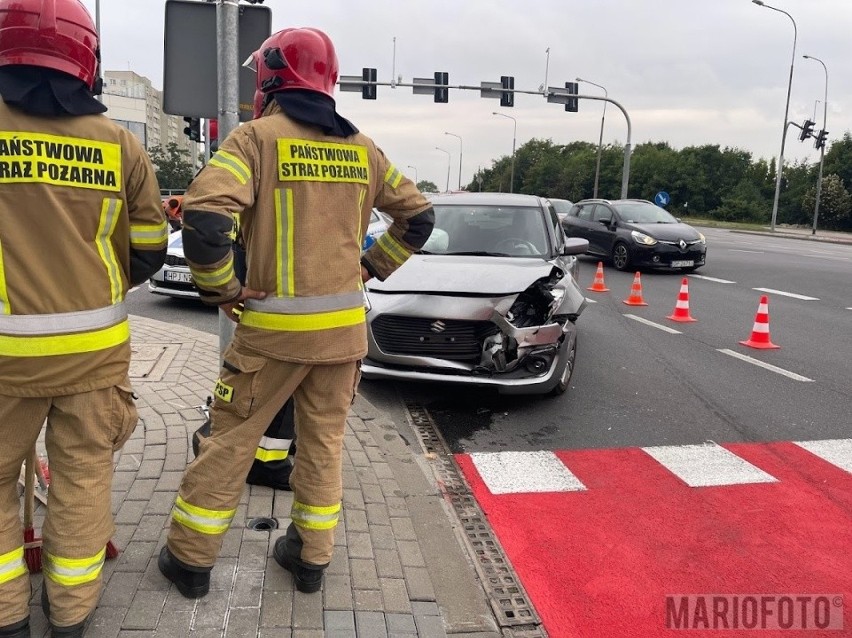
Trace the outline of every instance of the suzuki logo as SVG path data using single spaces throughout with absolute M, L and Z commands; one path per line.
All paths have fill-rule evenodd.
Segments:
M 687 244 L 685 240 L 681 239 L 678 244 L 681 249 L 681 250 L 685 250 L 687 246 Z
M 440 333 L 442 332 L 447 328 L 444 322 L 440 320 L 436 320 L 438 321 L 433 322 L 430 326 L 431 331 L 435 333 Z

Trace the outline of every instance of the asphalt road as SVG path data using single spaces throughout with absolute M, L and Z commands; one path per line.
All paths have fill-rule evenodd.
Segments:
M 404 401 L 426 406 L 453 451 L 543 450 L 686 444 L 690 443 L 827 439 L 852 437 L 849 413 L 852 390 L 852 247 L 708 229 L 708 265 L 688 278 L 691 313 L 696 323 L 680 324 L 669 321 L 681 284 L 682 274 L 642 273 L 643 294 L 648 307 L 630 307 L 621 302 L 629 295 L 633 274 L 605 269 L 609 293 L 587 293 L 592 301 L 578 321 L 579 341 L 578 361 L 570 391 L 559 398 L 501 397 L 486 391 L 457 390 L 444 386 L 362 381 L 361 390 L 368 400 L 398 419 L 405 419 Z M 216 312 L 197 303 L 160 298 L 143 287 L 129 295 L 130 312 L 215 333 L 218 329 Z M 768 294 L 771 340 L 782 347 L 777 350 L 755 350 L 738 344 L 750 336 L 761 294 Z M 579 283 L 585 288 L 593 279 L 596 261 L 583 259 Z

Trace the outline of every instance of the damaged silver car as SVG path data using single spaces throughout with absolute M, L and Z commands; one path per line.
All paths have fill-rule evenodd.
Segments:
M 575 256 L 588 249 L 587 240 L 565 238 L 556 213 L 543 198 L 527 195 L 496 193 L 455 193 L 430 196 L 435 212 L 435 227 L 426 245 L 386 281 L 370 280 L 367 285 L 368 353 L 362 365 L 363 378 L 445 382 L 492 387 L 505 394 L 561 394 L 569 387 L 577 349 L 576 321 L 588 302 L 575 280 L 578 264 Z

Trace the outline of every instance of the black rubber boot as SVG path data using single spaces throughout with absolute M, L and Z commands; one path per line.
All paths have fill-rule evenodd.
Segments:
M 65 627 L 60 627 L 54 626 L 51 622 L 51 638 L 83 638 L 88 619 L 71 626 Z
M 70 626 L 62 627 L 55 626 L 51 621 L 50 625 L 52 638 L 82 638 L 86 627 L 91 615 L 81 622 Z M 50 604 L 46 588 L 43 584 L 41 595 L 41 607 L 46 617 L 50 620 Z
M 329 564 L 321 565 L 310 564 L 301 560 L 302 541 L 293 523 L 291 523 L 285 535 L 279 538 L 274 545 L 273 556 L 280 566 L 293 574 L 297 590 L 304 593 L 314 593 L 322 589 L 324 571 Z
M 209 590 L 211 568 L 205 568 L 190 566 L 179 560 L 164 546 L 161 550 L 158 560 L 158 567 L 162 574 L 177 587 L 178 591 L 186 598 L 195 599 L 205 596 Z
M 293 468 L 292 459 L 288 458 L 278 461 L 262 462 L 256 459 L 252 465 L 246 480 L 248 484 L 264 486 L 279 490 L 291 491 L 289 481 Z
M 31 636 L 29 621 L 29 616 L 19 622 L 0 627 L 0 638 L 30 638 Z

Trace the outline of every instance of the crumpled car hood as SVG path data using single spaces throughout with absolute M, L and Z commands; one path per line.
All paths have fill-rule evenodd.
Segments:
M 492 297 L 520 293 L 537 280 L 550 274 L 554 265 L 541 258 L 532 258 L 471 256 L 414 255 L 384 282 L 372 278 L 366 288 L 371 291 L 394 293 L 412 292 L 442 294 L 462 294 Z

